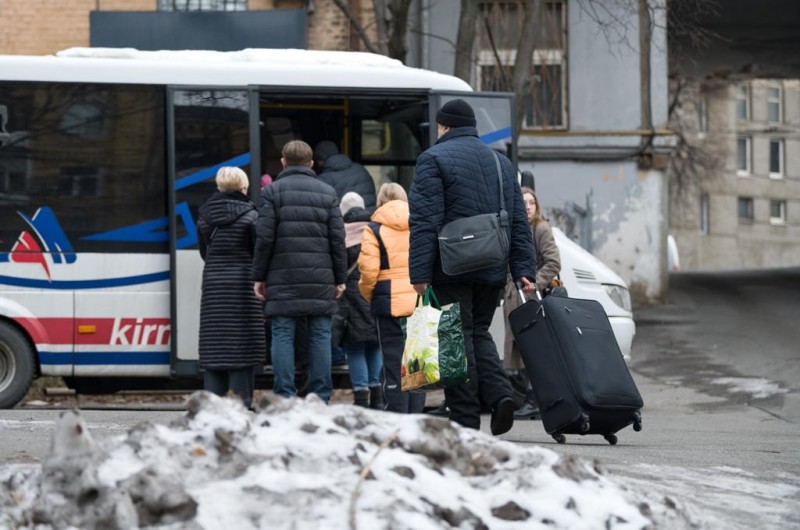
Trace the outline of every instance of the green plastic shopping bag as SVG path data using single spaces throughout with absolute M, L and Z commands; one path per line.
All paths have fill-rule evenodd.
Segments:
M 439 389 L 463 383 L 468 379 L 467 363 L 459 302 L 441 307 L 432 289 L 428 288 L 422 297 L 422 306 L 418 295 L 414 313 L 406 320 L 406 339 L 401 368 L 401 387 L 403 391 L 418 390 L 426 391 Z

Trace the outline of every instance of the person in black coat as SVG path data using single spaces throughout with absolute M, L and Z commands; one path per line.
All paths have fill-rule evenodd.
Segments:
M 314 150 L 314 158 L 319 168 L 319 179 L 334 188 L 340 201 L 347 192 L 356 192 L 364 199 L 366 209 L 374 210 L 376 202 L 376 193 L 374 181 L 368 171 L 361 165 L 352 161 L 347 155 L 340 153 L 335 143 L 326 140 L 319 143 Z
M 450 419 L 469 428 L 480 428 L 481 401 L 492 408 L 491 431 L 496 435 L 506 432 L 513 426 L 515 406 L 510 385 L 489 330 L 496 306 L 505 284 L 509 267 L 513 278 L 523 283 L 525 290 L 532 291 L 535 278 L 535 257 L 523 199 L 511 162 L 505 156 L 499 155 L 502 176 L 498 177 L 497 163 L 492 150 L 479 139 L 474 111 L 465 100 L 455 99 L 444 104 L 437 114 L 439 136 L 436 144 L 419 156 L 409 196 L 410 218 L 410 279 L 417 293 L 422 295 L 431 284 L 440 303 L 460 302 L 468 366 L 469 381 L 445 390 L 445 402 L 450 411 Z M 446 275 L 441 268 L 438 247 L 438 233 L 443 225 L 456 219 L 482 214 L 497 213 L 500 209 L 500 183 L 501 179 L 506 209 L 510 218 L 508 233 L 510 245 L 508 261 L 501 265 L 455 276 Z
M 332 391 L 331 362 L 331 317 L 338 309 L 337 299 L 344 294 L 347 264 L 344 227 L 335 190 L 317 179 L 312 168 L 312 150 L 305 142 L 294 140 L 283 147 L 281 162 L 284 168 L 273 183 L 262 191 L 256 228 L 257 241 L 253 263 L 254 289 L 258 298 L 266 301 L 264 310 L 272 323 L 272 362 L 274 374 L 274 393 L 286 397 L 295 396 L 294 340 L 296 317 L 306 316 L 309 348 L 309 374 L 308 391 L 328 402 Z
M 230 391 L 240 396 L 247 408 L 251 406 L 256 371 L 263 366 L 266 355 L 266 347 L 261 306 L 251 288 L 252 263 L 255 240 L 255 224 L 258 216 L 255 206 L 247 197 L 249 183 L 245 172 L 235 167 L 222 167 L 216 174 L 217 192 L 200 208 L 197 226 L 199 250 L 205 264 L 203 272 L 200 317 L 199 355 L 200 365 L 204 372 L 204 389 L 222 396 Z

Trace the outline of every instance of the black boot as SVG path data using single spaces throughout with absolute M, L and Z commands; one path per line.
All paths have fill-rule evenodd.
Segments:
M 511 397 L 507 397 L 499 399 L 492 409 L 491 420 L 491 433 L 496 436 L 507 432 L 512 428 L 514 421 L 514 412 L 516 409 L 516 405 Z
M 370 409 L 383 410 L 385 409 L 383 394 L 383 388 L 379 385 L 369 387 L 370 397 Z
M 537 419 L 541 418 L 541 414 L 539 409 L 536 403 L 532 400 L 526 399 L 518 409 L 514 413 L 514 419 Z
M 427 415 L 428 414 L 441 417 L 449 417 L 449 410 L 444 400 L 440 405 L 434 408 L 427 411 Z
M 362 390 L 355 390 L 353 394 L 354 394 L 354 405 L 359 406 L 366 408 L 369 408 L 370 404 L 370 389 L 364 389 Z

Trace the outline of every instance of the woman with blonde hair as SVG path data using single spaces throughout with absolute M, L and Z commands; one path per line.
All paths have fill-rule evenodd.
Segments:
M 532 188 L 522 187 L 521 190 L 534 241 L 534 250 L 536 254 L 536 289 L 543 294 L 560 271 L 560 255 L 549 223 L 543 219 L 541 209 L 538 198 Z M 504 365 L 506 369 L 517 373 L 511 377 L 512 385 L 517 391 L 525 393 L 525 398 L 523 402 L 515 413 L 515 418 L 534 418 L 540 415 L 520 354 L 513 340 L 513 336 L 508 323 L 508 314 L 520 305 L 519 296 L 513 282 L 509 279 L 505 289 L 504 311 L 506 332 L 504 355 Z M 530 293 L 529 299 L 536 295 Z
M 404 321 L 414 310 L 416 295 L 410 282 L 408 258 L 409 254 L 409 209 L 405 190 L 397 183 L 385 183 L 379 190 L 376 203 L 377 209 L 364 231 L 358 263 L 360 277 L 358 286 L 363 297 L 371 303 L 371 310 L 377 321 L 381 350 L 383 355 L 384 387 L 386 410 L 402 413 L 419 413 L 423 411 L 426 396 L 422 393 L 403 392 L 401 388 L 400 370 L 405 342 Z
M 217 192 L 200 208 L 197 226 L 199 251 L 205 262 L 203 273 L 200 315 L 199 350 L 200 365 L 204 372 L 204 389 L 222 396 L 229 392 L 239 395 L 247 408 L 251 406 L 256 371 L 265 362 L 266 348 L 262 308 L 253 291 L 251 275 L 255 238 L 255 225 L 258 215 L 255 205 L 248 199 L 249 180 L 244 171 L 236 167 L 221 167 L 216 176 Z

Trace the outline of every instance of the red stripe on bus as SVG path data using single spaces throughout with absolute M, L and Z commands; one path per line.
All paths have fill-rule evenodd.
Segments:
M 36 344 L 65 344 L 69 345 L 73 344 L 73 318 L 37 318 L 17 317 L 13 320 L 21 325 L 28 333 Z

